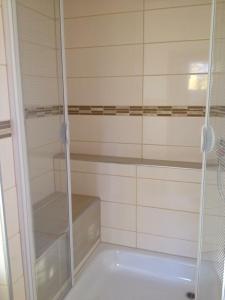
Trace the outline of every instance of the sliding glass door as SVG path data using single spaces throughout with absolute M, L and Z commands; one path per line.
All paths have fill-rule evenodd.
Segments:
M 28 158 L 29 174 L 30 198 L 32 210 L 35 265 L 35 282 L 38 300 L 62 299 L 67 290 L 71 288 L 72 277 L 71 273 L 70 236 L 70 207 L 68 187 L 68 175 L 66 162 L 68 150 L 66 140 L 66 108 L 64 100 L 62 54 L 61 43 L 60 0 L 31 1 L 27 0 L 16 0 L 17 29 L 18 33 L 20 67 L 21 73 L 23 104 Z M 57 157 L 61 157 L 60 167 L 57 163 Z
M 220 300 L 224 299 L 224 273 L 225 251 L 225 1 L 215 0 L 214 3 L 213 12 L 212 53 L 210 80 L 210 84 L 208 110 L 206 122 L 207 128 L 211 127 L 215 136 L 208 134 L 208 144 L 214 147 L 207 153 L 205 153 L 203 183 L 201 233 L 201 242 L 199 254 L 199 261 L 197 295 L 197 300 Z M 212 142 L 215 137 L 215 143 Z

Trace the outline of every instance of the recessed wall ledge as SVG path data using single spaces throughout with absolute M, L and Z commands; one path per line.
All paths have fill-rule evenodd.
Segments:
M 197 162 L 176 161 L 166 160 L 147 159 L 139 158 L 135 158 L 119 157 L 113 156 L 97 155 L 79 154 L 71 153 L 71 160 L 89 161 L 92 162 L 112 163 L 119 164 L 141 165 L 156 166 L 162 166 L 179 168 L 200 169 L 202 168 L 202 164 Z M 65 154 L 57 154 L 55 157 L 56 159 L 63 158 Z

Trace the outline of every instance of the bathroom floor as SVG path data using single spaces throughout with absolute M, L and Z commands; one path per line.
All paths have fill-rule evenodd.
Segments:
M 81 299 L 82 300 L 158 300 L 179 300 L 188 299 L 187 293 L 193 293 L 194 287 L 193 281 L 195 269 L 194 260 L 165 255 L 150 253 L 145 251 L 135 250 L 129 248 L 104 244 L 100 244 L 87 262 L 84 268 L 77 277 L 75 286 L 65 300 Z

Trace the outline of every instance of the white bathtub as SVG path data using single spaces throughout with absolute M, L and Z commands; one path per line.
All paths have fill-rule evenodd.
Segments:
M 195 261 L 191 259 L 183 258 L 179 258 L 174 256 L 164 255 L 123 247 L 106 244 L 100 244 L 91 256 L 87 261 L 84 267 L 77 276 L 75 285 L 68 295 L 64 300 L 179 300 L 188 299 L 186 294 L 194 291 Z

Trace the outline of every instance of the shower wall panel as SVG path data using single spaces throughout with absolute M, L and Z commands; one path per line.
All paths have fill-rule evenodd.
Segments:
M 72 152 L 80 153 L 132 157 L 140 157 L 170 160 L 191 161 L 201 161 L 200 144 L 200 135 L 205 109 L 208 63 L 210 16 L 211 7 L 209 0 L 187 1 L 157 1 L 153 0 L 117 1 L 113 4 L 108 1 L 98 0 L 93 1 L 65 0 L 65 26 L 68 79 L 69 105 L 71 129 L 71 146 Z

